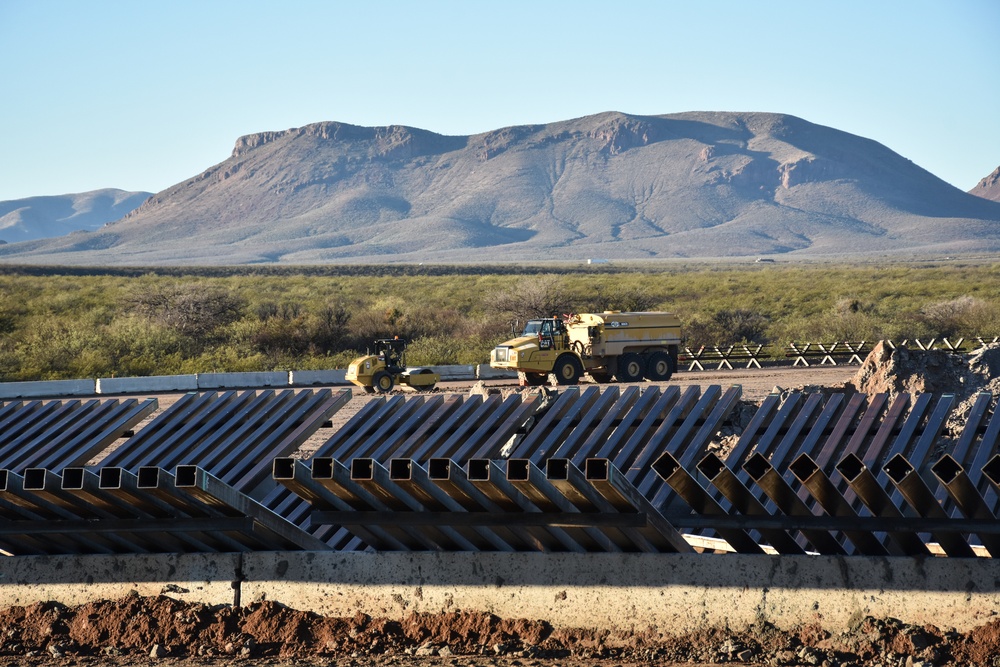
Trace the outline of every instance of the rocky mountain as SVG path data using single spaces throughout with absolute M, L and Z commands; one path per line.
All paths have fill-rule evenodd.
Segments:
M 969 193 L 990 200 L 1000 202 L 1000 166 L 989 175 L 983 178 Z
M 544 125 L 510 127 L 472 136 L 446 136 L 410 127 L 362 127 L 333 122 L 240 137 L 230 158 L 156 195 L 127 216 L 96 231 L 1 247 L 0 261 L 14 263 L 133 265 L 206 265 L 258 263 L 487 262 L 645 258 L 732 258 L 773 254 L 792 258 L 980 253 L 1000 251 L 1000 204 L 962 192 L 875 141 L 783 114 L 700 112 L 647 117 L 610 112 Z
M 93 231 L 112 221 L 118 220 L 142 204 L 152 194 L 145 192 L 128 192 L 117 189 L 103 189 L 84 193 L 53 196 L 42 196 L 0 202 L 0 241 L 9 243 L 61 236 L 77 231 Z

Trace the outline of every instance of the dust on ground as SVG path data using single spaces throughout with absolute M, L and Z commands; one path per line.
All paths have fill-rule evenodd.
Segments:
M 928 625 L 911 627 L 894 620 L 866 618 L 844 633 L 831 633 L 813 624 L 783 631 L 763 621 L 741 630 L 711 628 L 679 636 L 664 636 L 654 630 L 617 635 L 584 629 L 554 628 L 544 620 L 504 619 L 485 613 L 412 614 L 399 621 L 359 614 L 348 618 L 326 617 L 296 610 L 266 601 L 243 607 L 190 604 L 164 596 L 142 597 L 133 594 L 118 600 L 97 601 L 71 608 L 50 602 L 0 610 L 0 664 L 229 665 L 352 665 L 359 667 L 406 664 L 531 667 L 640 664 L 835 665 L 845 666 L 993 665 L 1000 652 L 1000 618 L 964 634 Z

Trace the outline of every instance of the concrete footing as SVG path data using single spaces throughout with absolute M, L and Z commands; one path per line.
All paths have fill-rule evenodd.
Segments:
M 911 625 L 928 623 L 964 632 L 987 622 L 1000 608 L 1000 562 L 987 558 L 884 558 L 817 556 L 749 556 L 734 554 L 561 554 L 264 552 L 247 554 L 108 556 L 20 557 L 0 559 L 0 606 L 52 599 L 67 604 L 117 597 L 130 590 L 213 604 L 247 604 L 267 598 L 293 608 L 333 616 L 369 615 L 399 619 L 413 612 L 482 611 L 509 618 L 545 619 L 554 626 L 596 628 L 616 633 L 651 628 L 667 636 L 708 627 L 744 627 L 762 619 L 784 629 L 815 622 L 830 631 L 846 630 L 867 616 L 898 619 Z

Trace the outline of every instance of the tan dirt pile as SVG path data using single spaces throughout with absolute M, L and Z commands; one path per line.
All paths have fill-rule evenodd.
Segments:
M 33 664 L 76 664 L 97 659 L 100 664 L 150 664 L 149 659 L 191 660 L 190 664 L 340 664 L 365 665 L 399 664 L 399 659 L 465 657 L 461 663 L 452 658 L 448 664 L 485 665 L 521 665 L 526 657 L 532 665 L 598 664 L 694 662 L 782 665 L 821 664 L 851 665 L 988 664 L 1000 650 L 1000 619 L 962 635 L 929 626 L 907 626 L 897 621 L 866 618 L 848 632 L 836 635 L 811 625 L 786 633 L 762 622 L 741 631 L 717 629 L 666 638 L 653 631 L 620 636 L 579 629 L 555 629 L 545 621 L 507 620 L 483 613 L 412 614 L 401 621 L 373 618 L 360 614 L 350 618 L 332 618 L 290 609 L 269 601 L 242 607 L 216 607 L 182 602 L 163 596 L 145 598 L 134 595 L 117 600 L 94 602 L 72 608 L 49 602 L 0 610 L 0 656 L 29 660 Z
M 855 390 L 868 394 L 887 393 L 894 396 L 900 393 L 916 393 L 955 394 L 961 401 L 980 391 L 997 393 L 1000 389 L 1000 345 L 994 344 L 981 348 L 969 357 L 940 350 L 911 350 L 904 347 L 891 348 L 883 342 L 879 342 L 865 360 L 851 384 Z

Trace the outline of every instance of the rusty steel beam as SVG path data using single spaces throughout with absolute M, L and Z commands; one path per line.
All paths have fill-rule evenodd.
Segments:
M 615 466 L 625 474 L 630 484 L 637 487 L 644 496 L 651 497 L 650 487 L 663 484 L 650 469 L 652 461 L 665 444 L 699 403 L 701 396 L 701 388 L 695 384 L 684 389 L 677 401 L 670 405 L 668 410 L 662 412 L 649 414 L 619 454 L 613 460 Z M 639 482 L 649 473 L 647 488 L 640 487 Z
M 657 507 L 664 508 L 674 496 L 673 491 L 652 468 L 653 461 L 664 451 L 680 455 L 699 427 L 708 419 L 707 415 L 718 403 L 722 391 L 720 386 L 713 385 L 706 388 L 690 408 L 679 414 L 680 421 L 670 419 L 673 415 L 673 411 L 648 440 L 642 450 L 632 463 L 627 473 L 633 485 Z M 701 449 L 697 445 L 693 449 Z
M 838 393 L 828 396 L 820 414 L 810 428 L 808 433 L 804 439 L 799 453 L 809 454 L 820 469 L 829 474 L 829 463 L 844 444 L 846 433 L 862 403 L 865 396 L 861 394 L 853 394 L 846 404 L 844 394 Z
M 995 514 L 1000 510 L 997 505 L 998 497 L 995 489 L 983 474 L 983 470 L 997 450 L 998 442 L 1000 438 L 1000 409 L 994 409 L 991 417 L 972 461 L 966 468 L 971 479 Z

